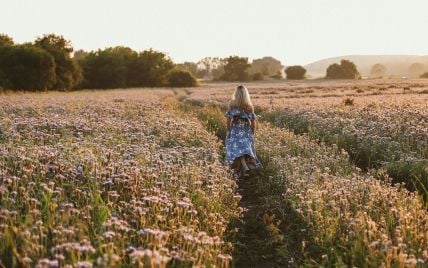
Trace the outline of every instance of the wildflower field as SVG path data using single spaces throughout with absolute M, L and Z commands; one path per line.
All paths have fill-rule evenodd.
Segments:
M 428 263 L 428 214 L 426 202 L 428 142 L 428 81 L 373 81 L 343 82 L 269 82 L 248 84 L 259 121 L 255 136 L 257 152 L 264 166 L 259 172 L 244 180 L 235 180 L 225 164 L 222 144 L 225 134 L 225 106 L 236 85 L 215 83 L 192 89 L 135 89 L 123 90 L 8 94 L 0 96 L 0 267 L 289 267 L 425 267 Z

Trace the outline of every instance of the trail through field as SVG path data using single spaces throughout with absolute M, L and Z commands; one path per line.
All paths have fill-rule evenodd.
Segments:
M 259 191 L 270 177 L 275 174 L 275 170 L 262 170 L 246 178 L 243 178 L 238 181 L 239 188 L 239 192 L 242 196 L 240 205 L 245 211 L 243 217 L 232 227 L 239 228 L 235 236 L 233 258 L 236 267 L 292 267 L 295 259 L 291 256 L 282 256 L 277 248 L 288 245 L 284 243 L 284 238 L 276 232 L 277 224 L 285 225 L 276 219 L 272 210 L 266 205 L 263 194 Z M 293 250 L 290 243 L 287 249 L 283 248 L 286 252 Z M 293 227 L 289 224 L 289 228 Z M 292 245 L 297 247 L 300 245 Z
M 275 191 L 275 179 L 278 175 L 276 169 L 267 163 L 263 163 L 266 165 L 263 168 L 250 174 L 250 176 L 237 179 L 238 191 L 242 197 L 238 205 L 244 210 L 242 217 L 230 223 L 228 228 L 229 240 L 233 245 L 233 250 L 232 254 L 234 267 L 290 267 L 297 266 L 296 262 L 302 258 L 301 253 L 299 249 L 305 236 L 301 234 L 302 224 L 291 209 L 286 209 L 272 206 L 272 200 L 277 200 L 278 205 L 282 200 L 280 191 Z M 213 127 L 213 121 L 206 120 L 204 113 L 191 105 L 185 105 L 184 110 L 195 114 L 201 122 L 205 124 L 208 130 L 212 131 L 218 137 L 220 141 L 224 142 L 224 135 L 219 126 Z

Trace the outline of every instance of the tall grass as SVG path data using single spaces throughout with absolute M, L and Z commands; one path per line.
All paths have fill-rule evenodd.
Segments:
M 382 180 L 363 173 L 350 163 L 347 152 L 335 146 L 328 146 L 317 143 L 306 136 L 298 136 L 284 129 L 277 128 L 269 124 L 261 123 L 256 131 L 256 147 L 261 160 L 277 170 L 275 176 L 267 177 L 263 189 L 269 207 L 276 208 L 275 212 L 281 221 L 290 221 L 290 209 L 300 220 L 300 227 L 305 229 L 297 236 L 302 240 L 299 249 L 304 257 L 299 263 L 306 266 L 314 266 L 397 267 L 423 267 L 428 261 L 427 241 L 428 237 L 428 215 L 423 202 L 419 196 L 404 189 L 401 185 L 393 187 L 387 174 L 377 174 Z M 202 118 L 223 118 L 214 125 L 224 123 L 223 111 L 210 107 L 196 107 L 195 112 Z M 286 238 L 288 230 L 279 224 L 277 228 Z M 278 252 L 287 247 L 276 244 Z

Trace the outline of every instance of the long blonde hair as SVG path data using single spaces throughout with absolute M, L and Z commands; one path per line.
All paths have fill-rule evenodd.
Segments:
M 236 88 L 236 89 L 229 104 L 229 109 L 235 108 L 247 110 L 246 111 L 254 112 L 254 108 L 252 102 L 250 98 L 250 95 L 246 87 L 242 85 L 241 85 Z

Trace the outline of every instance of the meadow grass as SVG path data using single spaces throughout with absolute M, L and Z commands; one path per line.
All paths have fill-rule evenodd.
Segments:
M 161 101 L 166 97 L 172 95 L 170 91 L 148 91 L 127 90 L 121 91 L 11 95 L 0 100 L 0 127 L 3 138 L 0 147 L 0 266 L 11 267 L 51 266 L 100 267 L 164 267 L 168 266 L 179 267 L 229 267 L 231 262 L 231 245 L 224 240 L 228 223 L 240 213 L 237 203 L 239 199 L 235 192 L 236 184 L 222 163 L 219 153 L 220 144 L 215 136 L 206 131 L 200 122 L 189 116 L 178 115 Z
M 428 216 L 422 200 L 417 194 L 409 192 L 401 185 L 393 186 L 387 174 L 379 172 L 376 178 L 370 175 L 363 173 L 350 162 L 348 154 L 336 146 L 327 146 L 312 140 L 307 136 L 298 136 L 284 129 L 278 128 L 266 123 L 261 123 L 256 131 L 256 144 L 258 153 L 263 162 L 276 171 L 273 176 L 265 177 L 258 190 L 264 192 L 266 205 L 273 213 L 267 216 L 267 222 L 270 217 L 274 217 L 275 234 L 282 241 L 273 245 L 279 253 L 285 256 L 303 256 L 292 265 L 317 266 L 396 267 L 423 267 L 428 259 L 427 241 L 428 237 Z M 224 121 L 223 110 L 210 106 L 198 106 L 195 110 L 199 118 L 209 118 L 212 120 L 205 120 L 206 124 L 217 118 Z M 300 242 L 299 248 L 300 254 L 290 254 L 288 244 L 291 237 Z M 295 218 L 300 219 L 294 227 L 301 230 L 294 230 L 298 235 L 290 236 L 290 229 L 280 222 L 296 222 Z M 220 125 L 222 121 L 218 121 L 210 127 Z

